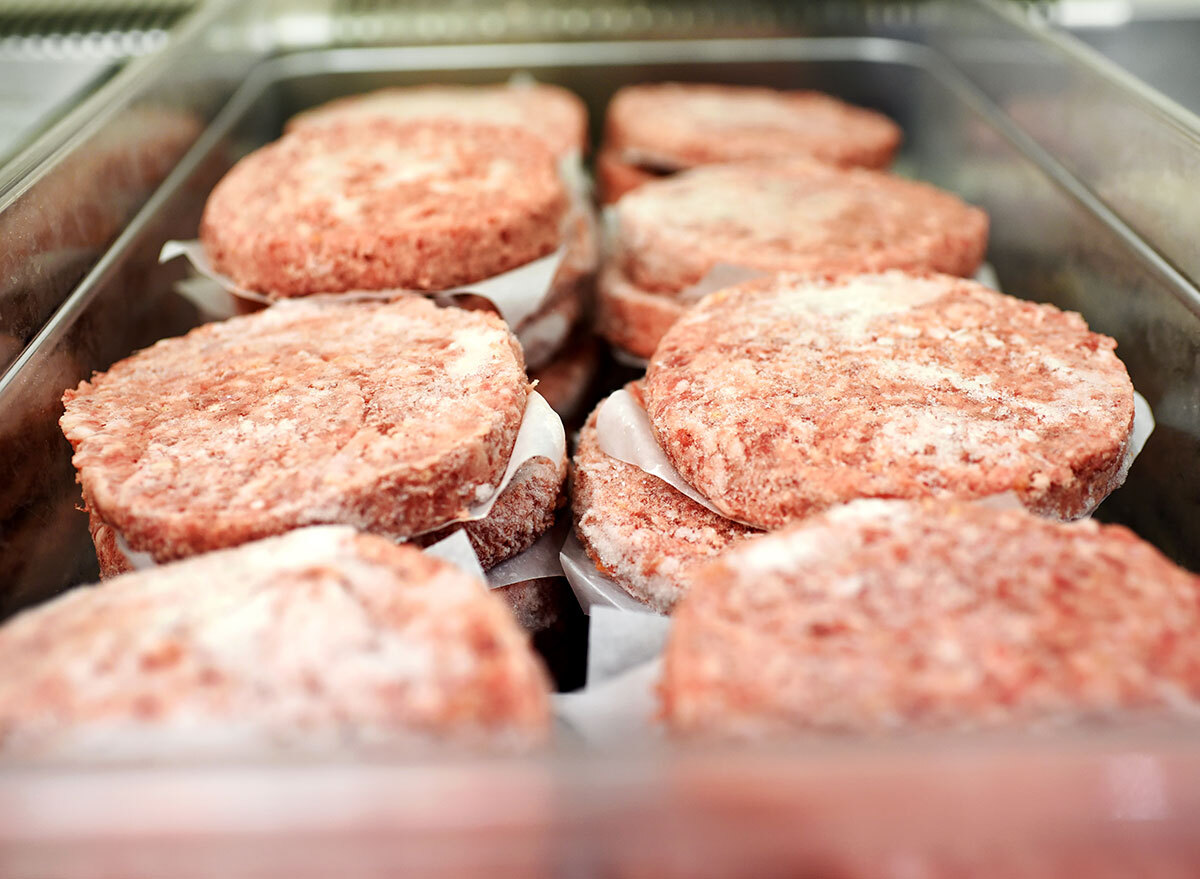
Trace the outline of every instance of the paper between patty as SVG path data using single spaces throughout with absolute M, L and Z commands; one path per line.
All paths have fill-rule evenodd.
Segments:
M 440 300 L 459 294 L 473 294 L 491 301 L 509 327 L 516 327 L 536 312 L 548 296 L 566 253 L 566 246 L 561 246 L 551 254 L 490 278 L 442 291 L 414 291 L 397 288 L 387 290 L 353 291 L 315 295 L 319 297 L 334 297 L 341 301 L 389 299 L 405 293 L 414 293 Z M 209 260 L 200 241 L 192 239 L 187 241 L 171 240 L 166 242 L 160 251 L 159 262 L 163 263 L 181 256 L 185 257 L 196 271 L 237 297 L 268 305 L 275 301 L 261 293 L 241 287 L 228 276 L 216 270 Z

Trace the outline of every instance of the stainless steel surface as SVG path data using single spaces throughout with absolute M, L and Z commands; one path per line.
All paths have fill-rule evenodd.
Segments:
M 0 58 L 20 59 L 87 60 L 117 60 L 145 54 L 160 48 L 166 43 L 169 29 L 195 5 L 194 0 L 16 0 L 1 0 L 0 5 Z
M 52 60 L 35 58 L 19 59 L 0 55 L 0 161 L 9 156 L 48 125 L 50 121 L 82 98 L 85 93 L 111 72 L 111 62 L 101 59 Z
M 978 3 L 946 4 L 928 30 L 927 41 L 966 74 L 1019 125 L 1024 134 L 1047 151 L 1082 185 L 1194 285 L 1200 278 L 1200 238 L 1193 233 L 1200 218 L 1195 184 L 1200 178 L 1200 120 L 1181 106 L 1068 36 L 1061 34 L 1041 16 L 1022 11 L 1021 5 L 983 0 Z
M 1200 549 L 1192 539 L 1197 491 L 1189 466 L 1200 451 L 1200 409 L 1192 390 L 1200 376 L 1200 293 L 1063 166 L 1024 133 L 939 54 L 915 43 L 873 38 L 828 38 L 647 42 L 560 43 L 330 50 L 284 55 L 259 66 L 93 274 L 44 328 L 27 360 L 0 389 L 0 406 L 12 413 L 7 397 L 31 385 L 49 360 L 70 358 L 77 374 L 98 369 L 153 338 L 186 328 L 191 311 L 168 287 L 178 267 L 153 267 L 153 253 L 170 234 L 192 235 L 206 188 L 237 156 L 273 138 L 289 115 L 327 99 L 388 84 L 427 81 L 495 81 L 521 70 L 571 88 L 587 100 L 596 123 L 612 90 L 631 81 L 677 78 L 817 87 L 890 114 L 903 125 L 907 137 L 902 162 L 917 176 L 959 192 L 988 210 L 994 222 L 989 257 L 1008 291 L 1082 311 L 1094 327 L 1117 338 L 1136 385 L 1154 406 L 1161 425 L 1124 486 L 1102 508 L 1104 517 L 1126 522 L 1184 564 L 1200 568 Z M 54 588 L 12 577 L 6 607 L 54 590 L 87 568 L 91 547 L 77 525 L 75 542 L 55 553 Z M 40 454 L 61 482 L 54 494 L 59 505 L 72 502 L 65 444 L 44 418 Z M 46 372 L 57 388 L 39 391 L 47 401 L 62 387 L 60 374 Z M 144 315 L 145 326 L 135 326 L 131 314 Z M 137 268 L 136 281 L 118 277 Z M 36 512 L 22 503 L 24 516 Z
M 238 8 L 231 0 L 216 0 L 181 25 L 165 52 L 131 61 L 0 167 L 0 370 L 4 370 L 97 260 L 195 138 L 259 53 L 244 46 L 214 46 L 216 22 L 245 23 L 251 14 L 230 15 Z
M 1153 16 L 1129 15 L 1109 24 L 1081 23 L 1077 20 L 1057 23 L 1068 28 L 1071 34 L 1113 62 L 1193 113 L 1200 114 L 1200 5 L 1176 8 L 1171 12 L 1164 10 Z
M 933 864 L 959 866 L 1007 857 L 1051 875 L 1139 874 L 1149 859 L 1197 858 L 1191 831 L 1200 804 L 1197 753 L 1180 737 L 1132 733 L 1098 742 L 1090 735 L 990 743 L 967 738 L 915 748 L 876 745 L 784 753 L 603 756 L 567 752 L 552 760 L 463 766 L 349 765 L 90 770 L 0 769 L 0 861 L 9 875 L 89 874 L 104 866 L 127 875 L 295 875 L 405 868 L 454 875 L 481 871 L 562 875 L 763 873 L 784 858 L 785 874 L 846 876 L 867 865 L 867 875 L 935 875 Z M 906 130 L 903 167 L 985 206 L 994 219 L 990 258 L 1009 292 L 1081 310 L 1094 327 L 1115 336 L 1137 386 L 1154 406 L 1160 426 L 1122 489 L 1101 508 L 1194 568 L 1200 567 L 1195 531 L 1200 482 L 1193 466 L 1200 452 L 1200 296 L 1167 242 L 1148 234 L 1090 174 L 1086 131 L 1067 130 L 1057 144 L 1035 114 L 1020 113 L 1023 98 L 1053 117 L 1056 85 L 1114 97 L 1139 113 L 1143 169 L 1189 144 L 1180 121 L 1059 49 L 1055 38 L 984 3 L 937 4 L 923 23 L 872 24 L 878 34 L 908 34 L 913 40 L 866 38 L 637 41 L 347 49 L 286 54 L 258 67 L 0 380 L 0 577 L 8 610 L 90 577 L 91 552 L 65 445 L 56 428 L 60 390 L 156 338 L 184 331 L 200 316 L 172 287 L 183 268 L 153 262 L 163 239 L 193 234 L 207 190 L 237 156 L 275 136 L 288 115 L 329 98 L 395 82 L 500 80 L 519 69 L 577 90 L 590 105 L 595 130 L 608 95 L 627 81 L 674 78 L 818 87 L 892 114 Z M 191 70 L 163 92 L 178 96 L 178 82 L 196 82 L 204 119 L 257 44 L 251 33 L 214 22 L 175 63 Z M 1036 74 L 1044 67 L 1056 72 L 1046 88 Z
M 62 390 L 135 347 L 152 341 L 171 327 L 180 332 L 190 324 L 171 317 L 171 308 L 158 308 L 153 260 L 124 246 L 109 250 L 139 209 L 195 139 L 261 51 L 221 37 L 221 27 L 249 28 L 256 10 L 231 15 L 232 0 L 216 0 L 178 29 L 166 54 L 134 60 L 0 168 L 0 581 L 4 583 L 0 612 L 45 597 L 94 575 L 94 566 L 81 551 L 87 528 L 69 511 L 78 500 L 69 469 L 69 452 L 56 427 Z M 49 326 L 47 320 L 74 293 L 76 302 L 93 301 L 100 279 L 112 285 L 92 311 Z M 141 291 L 141 298 L 114 303 L 121 288 Z

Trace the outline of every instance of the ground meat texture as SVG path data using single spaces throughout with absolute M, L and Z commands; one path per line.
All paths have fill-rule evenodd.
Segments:
M 705 164 L 771 158 L 807 157 L 839 166 L 887 167 L 901 141 L 901 129 L 883 115 L 814 91 L 781 91 L 758 87 L 699 84 L 664 83 L 636 85 L 619 90 L 609 105 L 606 124 L 606 148 L 649 165 L 685 168 Z
M 1027 508 L 1066 520 L 1085 514 L 1124 480 L 1133 414 L 1133 388 L 1111 338 L 1090 332 L 1079 315 L 999 294 L 971 281 L 943 276 L 916 277 L 896 272 L 817 281 L 788 274 L 723 290 L 708 297 L 669 330 L 651 360 L 645 386 L 646 408 L 655 436 L 680 474 L 729 517 L 771 529 L 858 497 L 978 497 L 1013 491 Z
M 484 518 L 454 525 L 418 538 L 419 545 L 428 546 L 461 529 L 465 532 L 483 569 L 487 570 L 527 549 L 553 525 L 558 509 L 565 504 L 564 489 L 567 467 L 566 458 L 554 461 L 538 456 L 523 463 Z
M 587 143 L 587 110 L 579 97 L 560 87 L 539 83 L 526 85 L 493 84 L 472 86 L 458 85 L 430 85 L 388 88 L 335 100 L 299 114 L 287 122 L 285 132 L 290 133 L 312 127 L 334 125 L 380 117 L 400 122 L 424 120 L 443 120 L 517 127 L 537 137 L 557 156 L 585 152 Z
M 986 245 L 988 222 L 985 213 L 934 187 L 873 171 L 858 169 L 843 170 L 808 161 L 793 160 L 704 167 L 644 185 L 615 204 L 616 236 L 613 259 L 629 281 L 647 291 L 675 295 L 701 279 L 716 263 L 727 263 L 764 271 L 790 271 L 818 274 L 901 269 L 971 276 L 981 263 Z
M 1200 581 L 1122 527 L 1087 522 L 1060 524 L 1021 511 L 965 502 L 858 501 L 765 537 L 741 542 L 692 574 L 692 590 L 677 609 L 666 650 L 662 694 L 667 726 L 683 737 L 754 738 L 818 734 L 888 734 L 906 730 L 1057 725 L 1112 720 L 1135 711 L 1194 717 L 1193 703 L 1200 695 Z
M 447 121 L 400 122 L 382 117 L 300 129 L 242 159 L 213 190 L 205 207 L 199 234 L 211 263 L 242 287 L 276 298 L 360 290 L 442 290 L 491 277 L 551 253 L 559 246 L 569 199 L 552 154 L 537 137 L 517 129 Z
M 389 303 L 303 300 L 282 303 L 258 313 L 204 326 L 180 338 L 163 340 L 66 393 L 61 426 L 75 449 L 74 461 L 88 509 L 125 538 L 131 548 L 163 562 L 312 524 L 340 523 L 402 540 L 438 526 L 490 495 L 503 474 L 521 422 L 529 389 L 518 344 L 495 315 L 437 307 L 423 297 L 411 296 Z
M 593 412 L 582 430 L 574 462 L 574 512 L 577 534 L 583 547 L 598 569 L 636 598 L 660 612 L 669 613 L 687 590 L 687 572 L 691 566 L 716 554 L 725 547 L 756 532 L 750 528 L 724 518 L 689 499 L 668 484 L 634 466 L 608 456 L 600 449 L 596 431 L 597 412 Z M 630 385 L 631 393 L 638 393 L 638 386 Z
M 685 312 L 690 304 L 679 297 L 642 289 L 628 281 L 618 267 L 610 263 L 604 267 L 597 279 L 596 318 L 596 332 L 613 346 L 633 356 L 648 359 L 665 333 Z
M 327 753 L 442 747 L 524 748 L 547 740 L 550 722 L 547 678 L 507 608 L 478 582 L 447 563 L 347 527 L 327 526 L 304 530 L 74 590 L 52 602 L 22 614 L 0 628 L 0 662 L 22 672 L 0 680 L 0 754 L 27 759 L 174 758 L 216 754 Z

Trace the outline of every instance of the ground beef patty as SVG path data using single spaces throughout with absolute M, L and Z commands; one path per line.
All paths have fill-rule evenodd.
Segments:
M 313 528 L 111 580 L 99 587 L 77 589 L 0 627 L 0 662 L 21 672 L 0 680 L 0 753 L 30 757 L 70 758 L 182 756 L 195 753 L 285 751 L 328 752 L 416 745 L 525 746 L 546 740 L 549 733 L 548 685 L 544 673 L 508 610 L 477 581 L 444 562 L 344 526 Z
M 770 529 L 855 498 L 950 496 L 972 498 L 1013 491 L 1034 512 L 1066 519 L 1082 516 L 1123 481 L 1133 414 L 1133 388 L 1111 338 L 1090 332 L 1080 315 L 999 294 L 972 281 L 937 275 L 918 277 L 894 272 L 821 281 L 786 274 L 719 291 L 704 300 L 667 332 L 650 363 L 645 386 L 646 409 L 656 438 L 683 477 L 730 517 Z
M 668 329 L 694 304 L 692 300 L 645 290 L 629 282 L 617 265 L 610 263 L 603 267 L 597 278 L 595 323 L 597 333 L 617 349 L 639 358 L 649 358 Z
M 1200 698 L 1200 579 L 1176 566 L 1125 528 L 1088 521 L 1066 525 L 1035 517 L 1023 511 L 962 502 L 859 501 L 773 534 L 740 543 L 691 572 L 691 591 L 677 609 L 665 656 L 662 696 L 666 723 L 679 736 L 759 737 L 811 732 L 881 733 L 909 729 L 1076 723 L 1133 711 L 1164 710 Z
M 587 110 L 580 98 L 564 88 L 545 84 L 491 84 L 487 85 L 430 85 L 390 88 L 338 99 L 299 114 L 287 122 L 285 132 L 289 133 L 317 126 L 335 125 L 378 117 L 404 122 L 433 119 L 518 127 L 536 136 L 557 156 L 585 152 L 587 144 Z
M 602 203 L 611 204 L 619 200 L 622 196 L 644 184 L 668 175 L 664 173 L 654 171 L 622 160 L 621 151 L 607 147 L 596 153 L 594 170 L 597 190 Z
M 400 540 L 435 528 L 489 495 L 503 474 L 521 422 L 529 389 L 517 343 L 495 315 L 439 307 L 412 295 L 389 303 L 304 300 L 281 303 L 258 313 L 200 327 L 181 338 L 163 340 L 66 393 L 61 426 L 76 450 L 74 460 L 88 509 L 123 536 L 132 549 L 166 561 L 313 524 L 342 523 Z
M 418 544 L 428 546 L 460 529 L 465 532 L 483 569 L 487 570 L 527 549 L 553 525 L 558 509 L 565 504 L 564 488 L 568 463 L 564 457 L 554 461 L 539 456 L 529 460 L 518 469 L 485 518 L 453 525 L 418 538 Z
M 710 557 L 734 542 L 757 532 L 752 529 L 728 520 L 696 503 L 666 483 L 636 467 L 606 455 L 600 448 L 596 432 L 597 408 L 582 429 L 574 461 L 574 484 L 573 503 L 577 534 L 585 550 L 600 571 L 640 601 L 663 613 L 669 613 L 686 591 L 685 571 L 693 564 Z M 634 396 L 641 395 L 637 383 L 627 387 Z
M 976 272 L 985 251 L 988 223 L 985 213 L 934 187 L 874 171 L 835 168 L 808 161 L 777 161 L 701 168 L 641 187 L 615 206 L 616 230 L 615 259 L 628 280 L 647 291 L 676 294 L 700 280 L 716 263 L 729 263 L 758 270 L 826 273 L 891 269 L 928 270 L 968 276 Z
M 636 85 L 619 90 L 609 105 L 606 121 L 605 146 L 609 164 L 619 162 L 629 167 L 628 182 L 636 182 L 633 172 L 641 168 L 670 171 L 707 164 L 771 158 L 807 157 L 838 166 L 887 167 L 901 141 L 901 130 L 884 115 L 847 104 L 826 94 L 809 91 L 779 91 L 767 88 L 703 84 L 662 83 Z
M 447 121 L 400 122 L 384 118 L 302 128 L 246 156 L 226 175 L 209 196 L 201 224 L 201 239 L 212 265 L 241 286 L 274 298 L 359 290 L 402 289 L 437 291 L 499 275 L 552 252 L 561 244 L 568 197 L 551 152 L 535 136 L 516 129 Z
M 979 267 L 986 247 L 988 223 L 985 213 L 934 187 L 871 171 L 838 169 L 800 160 L 705 167 L 646 185 L 620 202 L 613 210 L 611 255 L 599 278 L 597 312 L 597 330 L 612 344 L 638 357 L 649 357 L 665 330 L 698 299 L 691 288 L 716 266 L 726 264 L 761 272 L 792 271 L 821 275 L 897 268 L 969 276 Z

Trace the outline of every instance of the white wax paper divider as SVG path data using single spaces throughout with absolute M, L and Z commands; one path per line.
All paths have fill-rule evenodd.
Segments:
M 986 262 L 981 264 L 973 278 L 977 282 L 989 288 L 998 292 L 1002 292 L 1000 288 L 998 277 L 992 265 Z
M 469 507 L 464 514 L 442 523 L 428 530 L 434 531 L 451 524 L 486 518 L 499 497 L 523 464 L 536 457 L 543 457 L 556 462 L 565 459 L 567 449 L 565 431 L 560 418 L 540 394 L 533 390 L 528 396 L 525 411 L 509 461 L 501 481 L 488 497 Z
M 1134 415 L 1127 455 L 1128 466 L 1131 466 L 1133 462 L 1140 454 L 1155 428 L 1156 424 L 1150 405 L 1146 398 L 1134 390 Z
M 481 581 L 488 582 L 476 554 L 465 531 L 459 529 L 441 540 L 427 547 L 422 551 L 427 555 L 438 558 L 451 564 Z
M 560 554 L 561 567 L 584 613 L 590 615 L 595 607 L 609 607 L 625 612 L 653 614 L 653 609 L 634 598 L 615 582 L 601 574 L 587 555 L 573 530 L 563 544 Z
M 670 617 L 653 613 L 633 613 L 608 606 L 597 606 L 592 609 L 589 625 L 586 685 L 592 686 L 619 675 L 632 668 L 660 657 L 670 628 Z
M 236 297 L 217 282 L 200 275 L 191 275 L 176 282 L 173 286 L 174 291 L 180 296 L 189 301 L 198 309 L 202 317 L 206 320 L 226 319 L 237 314 Z
M 620 364 L 629 368 L 636 369 L 644 371 L 648 368 L 649 360 L 614 346 L 613 345 L 610 349 L 615 360 Z
M 440 300 L 450 300 L 456 295 L 469 293 L 490 300 L 510 327 L 515 327 L 537 311 L 549 293 L 566 251 L 566 247 L 560 247 L 551 254 L 496 276 L 466 285 L 436 292 L 403 290 L 357 291 L 319 295 L 345 301 L 357 299 L 388 299 L 404 293 L 416 293 Z M 240 287 L 229 277 L 215 270 L 207 258 L 202 245 L 198 240 L 183 241 L 171 240 L 164 244 L 159 257 L 160 264 L 183 255 L 198 273 L 216 282 L 236 296 L 264 304 L 270 304 L 274 301 L 260 293 Z
M 563 568 L 559 558 L 561 535 L 552 527 L 544 533 L 533 545 L 521 553 L 498 564 L 485 573 L 490 588 L 496 589 L 520 582 L 563 576 Z
M 595 213 L 591 208 L 592 182 L 583 162 L 581 152 L 577 149 L 573 149 L 564 154 L 558 159 L 557 168 L 559 175 L 572 198 L 573 207 L 577 210 L 585 210 L 589 217 L 593 217 L 593 226 Z
M 150 553 L 133 550 L 126 541 L 122 533 L 114 527 L 110 526 L 114 535 L 116 547 L 124 556 L 133 571 L 147 570 L 158 566 L 159 564 Z
M 711 293 L 752 280 L 768 276 L 769 272 L 729 263 L 716 262 L 701 279 L 677 294 L 678 299 L 686 303 L 694 303 Z
M 655 687 L 661 675 L 661 660 L 656 659 L 633 667 L 619 675 L 572 693 L 557 694 L 553 698 L 554 714 L 560 723 L 578 735 L 586 744 L 599 748 L 619 748 L 623 750 L 661 740 L 662 730 L 655 721 L 658 709 Z
M 690 499 L 713 512 L 726 518 L 730 518 L 684 480 L 667 458 L 654 436 L 644 409 L 627 390 L 621 389 L 614 393 L 601 404 L 597 416 L 597 437 L 600 448 L 606 455 L 634 466 L 662 480 Z

